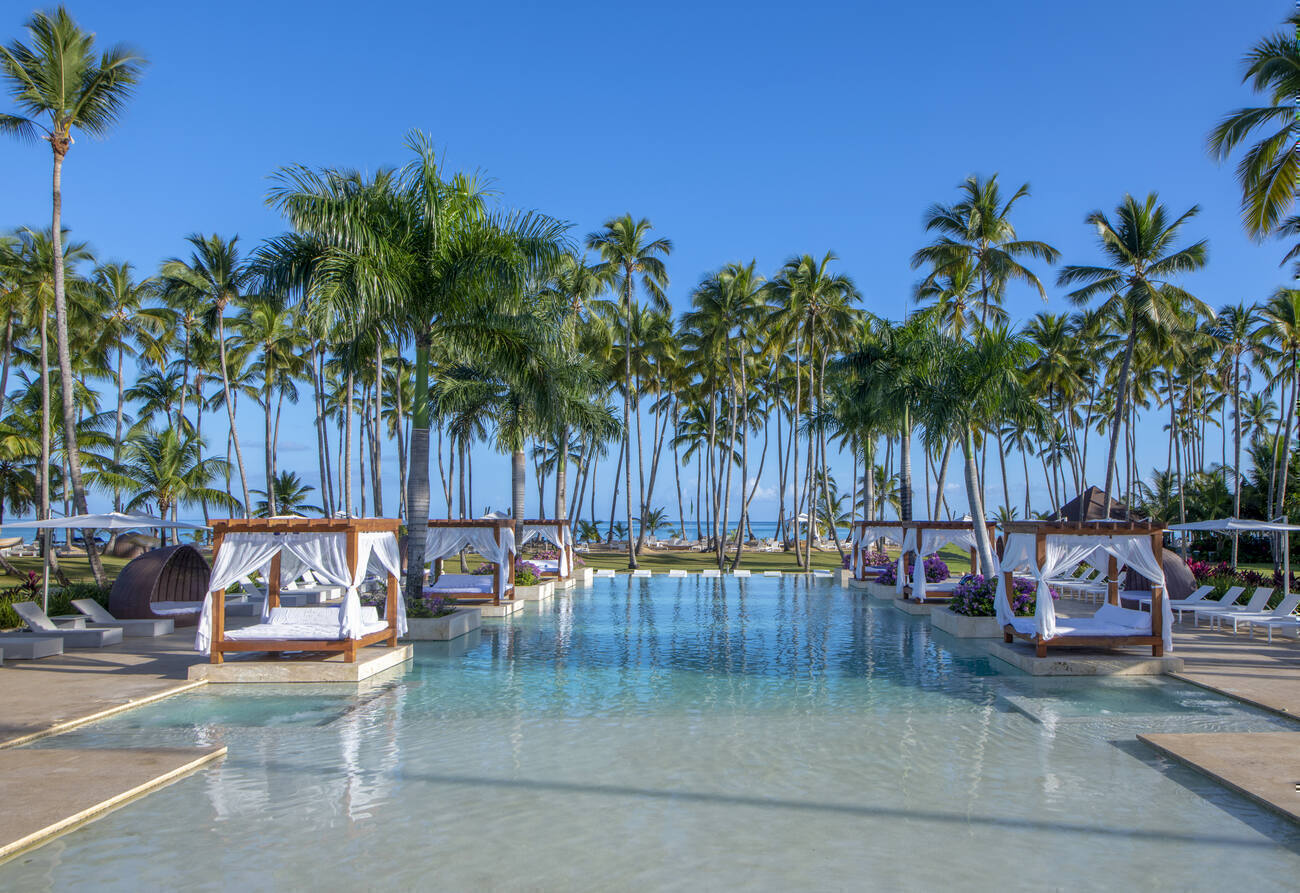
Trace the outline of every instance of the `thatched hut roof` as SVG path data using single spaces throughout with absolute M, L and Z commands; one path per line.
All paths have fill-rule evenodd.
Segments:
M 1111 498 L 1109 516 L 1106 511 L 1106 493 L 1095 486 L 1091 486 L 1078 496 L 1064 504 L 1050 520 L 1083 521 L 1117 520 L 1122 521 L 1135 520 L 1127 505 L 1113 497 Z

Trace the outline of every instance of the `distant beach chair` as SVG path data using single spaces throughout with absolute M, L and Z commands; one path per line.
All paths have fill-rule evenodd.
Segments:
M 667 572 L 669 577 L 686 577 L 688 574 L 686 570 L 682 569 L 671 569 Z
M 100 628 L 90 629 L 84 628 L 84 618 L 80 618 L 76 625 L 68 627 L 60 627 L 33 601 L 15 603 L 11 606 L 28 627 L 30 636 L 61 638 L 65 648 L 97 648 L 122 643 L 123 631 L 119 628 Z
M 781 571 L 765 570 L 767 571 L 763 571 L 763 576 L 768 577 L 779 577 L 783 576 L 783 572 Z
M 721 571 L 716 568 L 708 568 L 701 571 L 701 576 L 707 578 L 717 578 L 721 577 Z
M 615 576 L 615 569 L 595 569 L 593 573 L 593 577 L 612 578 Z
M 88 618 L 89 627 L 120 628 L 124 637 L 155 637 L 172 633 L 174 629 L 174 620 L 169 618 L 163 619 L 117 619 L 101 605 L 92 599 L 77 599 L 70 602 L 74 607 Z
M 632 571 L 632 577 L 643 578 L 652 576 L 652 571 L 648 569 L 636 569 Z
M 750 577 L 752 572 L 747 569 L 738 569 L 732 572 L 732 576 L 740 578 L 745 578 Z

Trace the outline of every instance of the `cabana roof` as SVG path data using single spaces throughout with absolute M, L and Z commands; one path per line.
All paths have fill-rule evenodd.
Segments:
M 267 518 L 214 519 L 209 523 L 215 534 L 234 533 L 340 533 L 352 530 L 359 532 L 397 532 L 400 527 L 400 521 L 396 519 L 378 518 L 310 518 L 284 516 Z
M 428 528 L 513 528 L 515 519 L 507 518 L 486 517 L 475 519 L 429 519 Z
M 1106 492 L 1094 486 L 1090 486 L 1077 496 L 1065 503 L 1053 517 L 1053 520 L 1085 521 L 1102 520 L 1130 520 L 1132 512 L 1127 505 L 1113 496 L 1110 500 L 1110 512 L 1106 511 Z

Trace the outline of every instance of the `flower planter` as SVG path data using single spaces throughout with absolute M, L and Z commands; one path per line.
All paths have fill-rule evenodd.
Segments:
M 893 584 L 883 584 L 875 582 L 867 582 L 865 587 L 871 596 L 880 599 L 891 600 L 903 597 L 896 591 Z
M 515 585 L 515 598 L 524 601 L 540 601 L 554 597 L 555 587 L 554 581 L 546 581 L 533 585 Z
M 406 639 L 416 641 L 443 641 L 457 638 L 479 628 L 481 623 L 481 610 L 476 607 L 460 607 L 450 614 L 435 618 L 409 618 Z
M 930 617 L 932 626 L 955 637 L 966 638 L 1000 638 L 1004 635 L 1002 628 L 995 617 L 974 617 L 956 614 L 947 607 L 937 605 L 931 610 Z
M 842 587 L 849 587 L 853 579 L 853 571 L 850 569 L 841 569 L 839 572 L 839 582 Z

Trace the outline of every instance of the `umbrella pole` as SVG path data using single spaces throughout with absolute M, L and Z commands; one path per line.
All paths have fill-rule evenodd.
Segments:
M 1289 554 L 1290 556 L 1289 543 L 1289 529 L 1284 532 L 1284 561 L 1283 598 L 1289 595 L 1289 589 L 1291 580 Z M 1287 516 L 1283 516 L 1283 523 L 1290 525 Z

